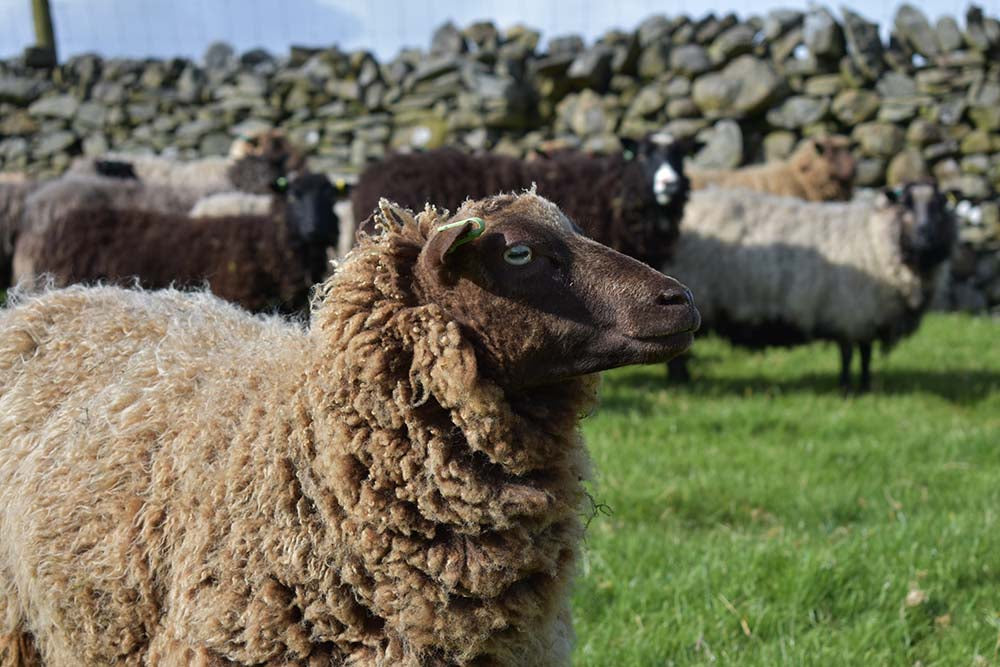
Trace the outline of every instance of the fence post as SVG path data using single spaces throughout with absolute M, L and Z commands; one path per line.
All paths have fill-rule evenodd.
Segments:
M 53 63 L 57 62 L 57 57 L 55 37 L 49 0 L 31 0 L 32 6 L 36 39 L 36 46 L 49 52 Z

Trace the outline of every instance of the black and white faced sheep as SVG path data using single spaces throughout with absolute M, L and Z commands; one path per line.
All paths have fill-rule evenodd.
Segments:
M 713 330 L 736 344 L 752 347 L 798 344 L 817 339 L 837 342 L 841 352 L 840 384 L 846 391 L 851 386 L 850 365 L 854 346 L 859 348 L 861 360 L 860 389 L 867 392 L 871 385 L 870 364 L 872 342 L 879 341 L 887 348 L 916 329 L 935 287 L 938 272 L 948 258 L 955 236 L 955 223 L 942 194 L 931 184 L 911 184 L 899 190 L 848 203 L 816 203 L 740 190 L 714 189 L 694 192 L 686 212 L 675 259 L 663 269 L 686 283 L 696 295 L 704 321 L 703 330 Z M 671 363 L 671 378 L 685 380 L 688 371 L 680 358 Z
M 366 169 L 361 176 L 352 196 L 352 207 L 357 220 L 363 220 L 373 212 L 381 196 L 419 210 L 427 203 L 455 211 L 467 197 L 475 198 L 536 186 L 538 193 L 556 203 L 593 239 L 652 266 L 659 266 L 670 257 L 689 189 L 683 170 L 683 159 L 688 149 L 687 142 L 676 142 L 665 133 L 651 135 L 630 149 L 631 160 L 622 155 L 598 156 L 568 151 L 529 161 L 493 154 L 472 155 L 453 149 L 442 149 L 420 153 L 395 155 Z
M 333 209 L 336 192 L 329 180 L 323 175 L 305 174 L 293 180 L 281 197 L 275 198 L 269 215 L 230 216 L 200 219 L 177 213 L 122 207 L 120 197 L 112 199 L 113 206 L 92 199 L 67 209 L 61 198 L 44 217 L 47 223 L 19 236 L 13 261 L 18 280 L 33 281 L 44 274 L 58 285 L 104 281 L 123 283 L 137 281 L 147 288 L 160 288 L 172 285 L 198 286 L 207 283 L 214 293 L 254 311 L 277 309 L 289 313 L 305 308 L 310 288 L 324 276 L 327 264 L 326 248 L 337 241 L 337 224 Z M 142 195 L 143 185 L 123 183 L 110 187 L 109 194 L 119 194 L 133 187 Z
M 579 543 L 587 462 L 577 423 L 595 399 L 596 372 L 614 366 L 662 361 L 689 346 L 698 317 L 684 288 L 669 277 L 579 235 L 554 205 L 530 193 L 467 203 L 452 219 L 383 206 L 384 233 L 364 238 L 316 295 L 310 329 L 272 317 L 253 317 L 205 293 L 74 287 L 20 298 L 0 316 L 0 575 L 0 647 L 18 666 L 35 656 L 48 667 L 87 665 L 281 665 L 566 667 L 572 640 L 568 598 Z

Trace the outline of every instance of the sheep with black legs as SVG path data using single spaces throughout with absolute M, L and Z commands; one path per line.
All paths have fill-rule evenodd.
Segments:
M 943 195 L 932 184 L 910 184 L 902 189 L 848 203 L 815 203 L 743 190 L 714 189 L 694 192 L 686 210 L 675 259 L 664 266 L 664 271 L 685 282 L 695 293 L 704 319 L 703 330 L 715 332 L 737 344 L 752 347 L 797 344 L 819 339 L 837 342 L 841 352 L 840 384 L 846 390 L 851 387 L 850 364 L 854 347 L 859 347 L 861 359 L 860 390 L 867 391 L 871 386 L 870 361 L 872 343 L 879 340 L 885 349 L 916 329 L 934 291 L 938 275 L 949 256 L 955 237 L 955 222 Z M 687 379 L 686 361 L 679 358 L 669 365 L 672 379 Z
M 448 221 L 430 209 L 419 215 L 383 204 L 384 233 L 364 238 L 315 296 L 310 329 L 272 317 L 253 317 L 207 294 L 76 287 L 24 297 L 0 314 L 0 582 L 0 653 L 13 665 L 281 665 L 566 667 L 572 640 L 569 593 L 582 532 L 587 461 L 577 424 L 595 400 L 596 372 L 616 366 L 662 361 L 689 346 L 698 317 L 683 286 L 652 269 L 581 236 L 555 206 L 532 193 L 468 203 Z
M 804 199 L 810 201 L 841 201 L 851 199 L 856 166 L 856 162 L 850 151 L 850 141 L 846 136 L 833 136 L 805 138 L 786 160 L 728 170 L 722 169 L 716 170 L 692 168 L 687 169 L 692 189 L 699 190 L 714 186 L 730 188 L 744 188 L 761 192 Z
M 155 288 L 173 285 L 207 285 L 218 295 L 255 311 L 278 309 L 284 312 L 297 312 L 305 307 L 310 287 L 324 276 L 327 265 L 326 249 L 337 240 L 337 224 L 333 209 L 336 191 L 325 175 L 305 174 L 292 180 L 284 196 L 274 199 L 270 215 L 219 217 L 207 220 L 153 210 L 104 205 L 90 200 L 73 209 L 63 205 L 45 216 L 46 223 L 20 235 L 16 245 L 14 263 L 16 280 L 32 282 L 43 275 L 60 285 L 96 281 L 130 282 L 136 279 L 145 287 Z
M 418 210 L 427 203 L 454 210 L 468 197 L 477 198 L 536 185 L 538 193 L 560 206 L 591 238 L 653 266 L 658 266 L 670 256 L 689 190 L 682 166 L 688 143 L 675 141 L 668 134 L 656 133 L 630 147 L 632 160 L 622 155 L 597 156 L 567 151 L 530 161 L 494 154 L 471 155 L 454 149 L 442 149 L 419 153 L 394 155 L 367 168 L 361 175 L 352 195 L 352 210 L 359 221 L 370 215 L 381 196 Z M 371 228 L 361 224 L 361 231 Z

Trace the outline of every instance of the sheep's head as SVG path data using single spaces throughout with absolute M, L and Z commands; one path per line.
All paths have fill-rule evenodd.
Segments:
M 850 151 L 850 142 L 846 137 L 836 135 L 810 138 L 803 141 L 790 158 L 791 165 L 798 179 L 811 194 L 810 198 L 818 200 L 846 200 L 851 198 L 856 167 L 856 162 Z
M 687 349 L 700 320 L 688 290 L 676 281 L 631 258 L 584 237 L 554 204 L 532 193 L 516 195 L 503 195 L 464 204 L 451 220 L 433 232 L 421 252 L 415 268 L 416 286 L 423 301 L 436 303 L 461 324 L 477 348 L 481 362 L 508 387 L 534 386 L 629 364 L 663 361 Z
M 940 192 L 934 183 L 910 183 L 894 189 L 887 189 L 880 193 L 876 206 L 880 208 L 891 208 L 900 221 L 900 241 L 904 262 L 917 272 L 928 273 L 945 261 L 950 255 L 956 236 L 956 221 L 944 194 Z
M 334 208 L 338 195 L 338 190 L 324 174 L 307 173 L 293 178 L 285 184 L 282 192 L 287 199 L 287 212 L 288 218 L 298 230 L 302 237 L 311 243 L 329 245 L 336 242 L 339 227 Z M 281 179 L 275 184 L 280 189 Z
M 689 191 L 689 183 L 683 169 L 683 161 L 686 156 L 694 151 L 695 147 L 692 142 L 675 140 L 672 136 L 664 132 L 657 132 L 649 135 L 640 141 L 623 140 L 626 154 L 641 164 L 657 202 L 660 206 L 667 206 L 677 199 L 686 198 Z

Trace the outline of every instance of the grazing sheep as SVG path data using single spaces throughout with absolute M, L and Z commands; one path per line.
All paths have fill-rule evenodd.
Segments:
M 8 287 L 11 283 L 12 273 L 12 261 L 16 240 L 23 227 L 28 198 L 41 186 L 39 182 L 11 177 L 0 181 L 0 289 Z
M 845 137 L 836 135 L 822 138 L 811 138 L 804 140 L 787 160 L 729 170 L 707 170 L 688 168 L 687 173 L 694 191 L 713 186 L 731 188 L 745 188 L 757 191 L 815 201 L 849 200 L 852 194 L 855 169 L 855 161 L 849 150 L 849 140 Z
M 17 280 L 31 281 L 45 273 L 59 286 L 80 282 L 137 280 L 148 288 L 208 283 L 214 293 L 256 312 L 275 308 L 292 313 L 305 307 L 310 287 L 324 276 L 327 264 L 326 248 L 335 242 L 337 229 L 333 209 L 335 189 L 325 176 L 307 173 L 290 182 L 286 196 L 274 199 L 272 212 L 268 215 L 219 217 L 208 221 L 160 211 L 104 206 L 88 202 L 77 208 L 63 208 L 47 218 L 47 225 L 22 234 L 16 245 L 14 264 Z
M 689 346 L 698 315 L 678 282 L 577 234 L 556 206 L 530 193 L 467 203 L 448 224 L 430 209 L 415 218 L 405 210 L 382 205 L 383 234 L 364 238 L 316 295 L 310 330 L 272 317 L 251 317 L 207 294 L 76 287 L 23 298 L 0 315 L 0 582 L 0 650 L 36 654 L 50 667 L 105 664 L 144 665 L 566 666 L 572 639 L 568 596 L 582 530 L 587 462 L 577 425 L 594 400 L 598 370 L 663 360 Z
M 240 137 L 235 141 L 229 157 L 208 157 L 186 162 L 160 156 L 110 154 L 97 158 L 77 158 L 67 173 L 121 177 L 128 167 L 132 177 L 151 185 L 163 185 L 195 192 L 200 196 L 222 191 L 241 190 L 262 194 L 269 192 L 272 184 L 278 177 L 294 174 L 303 169 L 304 159 L 279 130 L 273 130 L 256 137 Z M 261 158 L 256 163 L 260 168 L 255 178 L 247 178 L 247 172 L 233 174 L 232 167 L 246 157 Z M 257 142 L 250 146 L 250 140 Z
M 935 287 L 938 272 L 949 256 L 955 237 L 955 225 L 944 198 L 932 184 L 911 184 L 899 190 L 849 203 L 815 203 L 743 190 L 716 189 L 694 192 L 686 212 L 675 258 L 663 270 L 688 284 L 697 297 L 706 330 L 713 330 L 735 343 L 751 347 L 798 344 L 816 339 L 837 341 L 841 354 L 840 385 L 846 390 L 851 387 L 850 364 L 854 345 L 861 350 L 861 391 L 870 389 L 870 361 L 872 341 L 880 341 L 885 349 L 916 329 Z M 670 369 L 672 379 L 684 379 L 687 375 L 683 360 L 675 360 Z
M 451 148 L 420 153 L 395 155 L 366 169 L 354 189 L 351 206 L 360 221 L 369 216 L 382 196 L 417 210 L 427 203 L 455 210 L 467 197 L 481 197 L 536 185 L 538 193 L 559 205 L 591 238 L 653 266 L 658 266 L 670 256 L 688 192 L 688 183 L 681 166 L 688 144 L 673 141 L 668 135 L 660 133 L 651 136 L 634 146 L 634 159 L 628 160 L 622 156 L 594 156 L 567 151 L 529 162 L 498 154 L 470 155 Z

